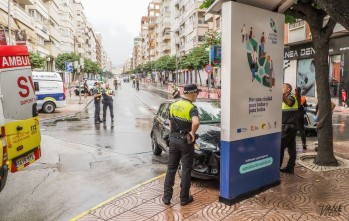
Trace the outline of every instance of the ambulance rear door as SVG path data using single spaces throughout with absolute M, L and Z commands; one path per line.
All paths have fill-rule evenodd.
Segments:
M 5 131 L 9 165 L 10 172 L 15 172 L 34 162 L 40 158 L 40 129 L 38 116 L 36 106 L 36 98 L 34 85 L 32 77 L 31 69 L 28 52 L 26 46 L 0 46 L 0 84 L 1 102 L 5 124 Z

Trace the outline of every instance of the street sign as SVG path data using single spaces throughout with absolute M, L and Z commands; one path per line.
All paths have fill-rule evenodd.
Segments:
M 66 62 L 65 64 L 66 68 L 66 72 L 71 73 L 73 72 L 73 63 L 71 62 Z
M 211 74 L 213 71 L 213 67 L 210 65 L 206 65 L 205 68 L 204 67 L 206 73 Z
M 211 52 L 210 50 L 211 56 L 211 61 L 215 63 L 219 63 L 217 64 L 221 63 L 221 46 L 220 46 L 214 45 L 216 46 L 211 47 Z

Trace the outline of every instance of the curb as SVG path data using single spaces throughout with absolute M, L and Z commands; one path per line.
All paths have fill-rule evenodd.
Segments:
M 158 179 L 165 176 L 166 175 L 165 173 L 158 176 L 146 181 L 131 188 L 127 190 L 116 195 L 92 208 L 89 209 L 83 212 L 79 215 L 69 220 L 72 221 L 76 221 L 82 218 L 87 215 L 91 212 L 107 204 L 121 196 L 130 192 L 140 187 Z
M 43 122 L 55 120 L 60 120 L 58 119 L 73 117 L 87 109 L 88 106 L 92 103 L 93 99 L 91 99 L 85 106 L 83 109 L 83 110 L 75 112 L 77 113 L 63 115 L 55 117 L 43 119 L 39 121 Z

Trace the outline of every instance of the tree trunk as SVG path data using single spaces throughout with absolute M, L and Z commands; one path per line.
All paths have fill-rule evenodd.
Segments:
M 200 73 L 200 70 L 196 70 L 198 74 L 200 83 L 200 86 L 202 86 L 202 81 Z
M 314 0 L 315 2 L 319 4 L 322 9 L 330 16 L 348 30 L 349 30 L 349 1 L 347 0 Z
M 316 72 L 316 81 L 318 101 L 319 112 L 318 133 L 318 153 L 314 163 L 320 166 L 338 166 L 338 162 L 334 156 L 333 145 L 333 131 L 332 120 L 331 101 L 329 83 L 329 66 L 328 61 L 329 51 L 328 53 L 329 45 L 329 40 L 325 40 L 327 41 L 319 45 L 314 40 L 314 47 L 316 54 L 314 61 L 315 68 Z

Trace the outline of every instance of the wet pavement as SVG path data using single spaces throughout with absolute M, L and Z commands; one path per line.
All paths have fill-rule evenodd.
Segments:
M 126 84 L 118 91 L 114 100 L 114 107 L 115 121 L 112 127 L 108 112 L 106 124 L 94 125 L 93 117 L 94 111 L 93 103 L 86 110 L 78 114 L 74 114 L 70 117 L 41 121 L 42 143 L 42 159 L 17 173 L 9 175 L 6 187 L 0 194 L 0 221 L 15 220 L 67 220 L 101 202 L 140 183 L 164 173 L 166 169 L 165 163 L 167 159 L 166 156 L 156 157 L 151 153 L 150 133 L 153 116 L 162 100 L 159 96 L 143 90 L 137 92 L 134 88 Z

